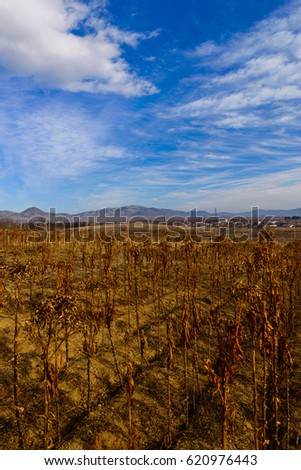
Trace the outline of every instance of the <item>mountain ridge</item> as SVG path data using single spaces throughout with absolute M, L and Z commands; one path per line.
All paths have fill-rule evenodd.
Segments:
M 27 223 L 31 218 L 38 217 L 48 219 L 55 216 L 60 218 L 64 217 L 70 219 L 70 221 L 78 220 L 83 221 L 87 221 L 89 217 L 100 217 L 101 220 L 104 220 L 105 216 L 108 218 L 113 216 L 115 211 L 115 217 L 123 216 L 128 217 L 144 217 L 149 220 L 153 220 L 157 217 L 187 217 L 195 214 L 195 209 L 188 211 L 151 207 L 147 207 L 139 205 L 131 205 L 127 206 L 122 206 L 118 208 L 115 207 L 98 210 L 93 210 L 75 213 L 74 214 L 62 212 L 57 212 L 53 210 L 46 212 L 34 206 L 26 209 L 20 212 L 5 210 L 0 210 L 0 220 L 6 219 L 18 223 Z M 294 216 L 301 217 L 301 208 L 295 209 L 277 209 L 273 210 L 259 209 L 259 217 L 271 216 L 280 217 L 292 217 Z M 211 217 L 216 215 L 220 217 L 226 217 L 230 218 L 235 216 L 250 217 L 252 211 L 240 212 L 226 212 L 214 213 L 202 210 L 197 210 L 196 215 L 202 217 Z

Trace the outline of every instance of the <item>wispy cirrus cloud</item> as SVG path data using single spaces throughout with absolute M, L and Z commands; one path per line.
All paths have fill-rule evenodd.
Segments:
M 117 93 L 127 96 L 136 96 L 152 94 L 158 91 L 155 86 L 135 73 L 123 57 L 122 45 L 126 45 L 135 48 L 141 40 L 149 39 L 156 36 L 159 32 L 143 33 L 125 31 L 109 23 L 103 14 L 104 2 L 98 2 L 97 8 L 95 2 L 85 3 L 75 0 L 0 0 L 0 63 L 9 75 L 23 77 L 32 77 L 40 84 L 53 88 L 74 92 L 110 92 Z
M 219 44 L 209 41 L 202 44 L 189 54 L 197 67 L 201 67 L 203 73 L 199 78 L 198 86 L 180 103 L 171 111 L 177 116 L 181 115 L 190 118 L 206 118 L 204 125 L 216 127 L 239 129 L 271 125 L 272 121 L 275 126 L 288 126 L 296 123 L 300 116 L 301 86 L 301 2 L 298 0 L 277 11 L 266 19 L 257 23 L 248 32 L 236 34 L 232 39 L 223 44 Z M 287 112 L 292 102 L 295 106 L 294 113 Z
M 134 204 L 146 197 L 150 204 L 162 207 L 175 207 L 174 200 L 178 201 L 176 208 L 186 210 L 194 208 L 205 209 L 213 213 L 215 208 L 219 211 L 247 211 L 253 206 L 272 210 L 277 209 L 297 208 L 296 200 L 298 200 L 300 193 L 301 168 L 257 176 L 248 177 L 242 175 L 233 175 L 232 171 L 223 169 L 214 174 L 209 172 L 195 177 L 192 181 L 187 180 L 181 184 L 175 180 L 175 174 L 165 176 L 157 169 L 138 171 L 135 179 L 140 182 L 135 184 L 131 179 L 124 181 L 120 175 L 113 183 L 120 183 L 115 185 L 109 184 L 102 184 L 94 188 L 94 191 L 87 196 L 81 196 L 78 200 L 78 207 L 83 209 L 88 207 L 99 208 Z M 154 185 L 145 185 L 149 178 L 153 178 Z
M 42 105 L 32 102 L 33 109 L 28 109 L 23 98 L 18 107 L 20 111 L 18 118 L 13 111 L 12 117 L 7 109 L 0 112 L 0 144 L 5 162 L 4 166 L 6 175 L 17 174 L 24 183 L 28 182 L 31 186 L 43 185 L 47 181 L 77 180 L 86 177 L 94 171 L 100 171 L 103 166 L 110 166 L 110 162 L 127 158 L 125 148 L 113 139 L 107 113 L 100 113 L 96 123 L 95 118 L 81 106 L 72 103 L 47 101 Z
M 288 170 L 276 173 L 248 178 L 230 178 L 221 180 L 218 188 L 209 183 L 197 188 L 186 188 L 186 192 L 180 191 L 170 191 L 166 196 L 166 201 L 181 198 L 183 208 L 191 207 L 208 208 L 213 212 L 214 208 L 224 211 L 232 212 L 234 207 L 237 211 L 244 211 L 249 210 L 253 206 L 258 206 L 270 210 L 273 216 L 273 209 L 278 209 L 297 208 L 296 202 L 299 198 L 300 192 L 301 168 Z

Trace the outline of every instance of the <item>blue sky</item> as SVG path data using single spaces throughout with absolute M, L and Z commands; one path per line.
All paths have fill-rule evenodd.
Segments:
M 255 205 L 267 209 L 298 208 L 301 203 L 301 0 L 255 0 L 248 2 L 236 0 L 105 0 L 0 0 L 0 209 L 21 210 L 34 205 L 46 210 L 53 206 L 59 211 L 76 212 L 130 204 L 181 209 L 244 211 Z

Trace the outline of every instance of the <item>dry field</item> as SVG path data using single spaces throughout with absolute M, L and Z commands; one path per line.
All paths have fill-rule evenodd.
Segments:
M 162 231 L 159 242 L 113 241 L 109 243 L 97 238 L 85 243 L 72 239 L 66 244 L 63 233 L 53 232 L 51 242 L 29 243 L 26 229 L 0 228 L 0 449 L 299 449 L 301 442 L 301 311 L 300 292 L 301 270 L 301 241 L 277 240 L 237 243 L 226 240 L 219 243 L 186 241 L 175 243 L 166 242 Z

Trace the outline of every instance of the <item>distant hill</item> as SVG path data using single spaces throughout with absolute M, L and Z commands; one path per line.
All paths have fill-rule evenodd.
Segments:
M 143 217 L 149 220 L 153 220 L 157 217 L 164 217 L 169 218 L 175 216 L 185 217 L 189 216 L 189 212 L 169 209 L 152 208 L 136 205 L 129 206 L 124 206 L 120 208 L 108 208 L 100 210 L 88 211 L 72 214 L 55 212 L 56 217 L 66 217 L 71 221 L 80 219 L 80 221 L 88 221 L 88 218 L 94 218 L 99 217 L 102 221 L 106 217 L 110 217 L 114 215 L 120 215 L 128 218 L 137 217 Z M 18 223 L 26 223 L 31 219 L 37 217 L 49 220 L 51 214 L 36 207 L 30 207 L 19 213 L 5 210 L 0 211 L 0 219 L 8 219 Z M 208 217 L 212 214 L 206 211 L 198 211 L 198 216 Z
M 16 214 L 18 217 L 23 218 L 30 219 L 31 217 L 35 217 L 39 216 L 44 217 L 46 216 L 46 213 L 38 208 L 36 207 L 30 207 L 32 208 L 27 208 L 27 209 L 23 211 L 18 214 Z
M 55 213 L 56 217 L 67 217 L 71 222 L 78 219 L 82 222 L 87 221 L 89 217 L 99 217 L 103 221 L 105 216 L 109 217 L 114 215 L 121 215 L 129 218 L 136 217 L 143 217 L 149 220 L 153 220 L 157 217 L 164 217 L 168 218 L 173 217 L 188 217 L 191 213 L 188 211 L 184 211 L 151 207 L 146 207 L 138 205 L 131 205 L 118 208 L 109 208 L 100 210 L 88 211 L 74 214 L 62 213 Z M 0 220 L 7 219 L 17 223 L 26 223 L 31 219 L 37 217 L 49 220 L 49 212 L 44 211 L 36 207 L 30 207 L 19 213 L 7 210 L 0 210 Z M 284 217 L 290 217 L 297 216 L 301 217 L 301 208 L 296 209 L 278 210 L 267 210 L 259 209 L 259 217 L 269 216 Z M 222 212 L 218 213 L 218 217 L 229 217 L 238 216 L 251 217 L 251 211 L 247 212 Z M 197 215 L 205 218 L 216 215 L 214 213 L 198 210 Z

